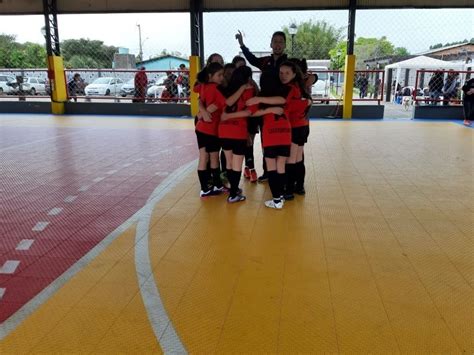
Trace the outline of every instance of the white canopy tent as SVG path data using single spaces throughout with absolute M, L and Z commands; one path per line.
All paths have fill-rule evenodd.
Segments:
M 400 81 L 401 73 L 403 69 L 415 69 L 419 70 L 423 69 L 428 70 L 451 70 L 449 69 L 458 70 L 463 70 L 465 66 L 464 63 L 444 61 L 425 56 L 418 56 L 413 58 L 395 63 L 385 66 L 385 77 L 388 78 L 388 70 L 392 69 L 397 71 L 396 75 L 395 84 L 395 89 Z

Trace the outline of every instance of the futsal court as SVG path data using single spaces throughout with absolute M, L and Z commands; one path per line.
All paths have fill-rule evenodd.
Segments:
M 22 115 L 1 115 L 0 120 L 0 237 L 0 354 L 103 353 L 359 353 L 474 353 L 473 144 L 473 130 L 458 123 L 435 121 L 375 121 L 311 120 L 311 135 L 305 148 L 306 194 L 286 203 L 281 211 L 266 208 L 263 202 L 271 197 L 267 183 L 241 182 L 247 201 L 228 205 L 225 195 L 201 199 L 197 173 L 197 146 L 192 120 L 133 117 Z M 261 151 L 259 145 L 255 150 L 260 173 Z

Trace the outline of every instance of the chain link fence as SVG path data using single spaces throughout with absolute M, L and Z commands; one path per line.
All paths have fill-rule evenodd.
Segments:
M 154 97 L 145 96 L 147 102 L 186 102 L 189 95 L 189 74 L 184 75 L 189 67 L 190 42 L 189 13 L 177 14 L 58 15 L 62 52 L 66 70 L 65 75 L 69 84 L 77 73 L 80 79 L 73 97 L 78 100 L 112 100 L 131 103 L 129 92 L 138 68 L 145 67 L 148 80 L 147 90 L 155 85 Z M 399 103 L 400 90 L 407 88 L 413 90 L 418 85 L 423 91 L 429 80 L 429 73 L 417 78 L 418 70 L 432 69 L 421 66 L 403 70 L 397 74 L 384 70 L 386 66 L 423 55 L 429 58 L 455 63 L 466 62 L 474 56 L 474 34 L 472 30 L 473 9 L 411 10 L 358 10 L 356 15 L 355 42 L 356 68 L 353 97 L 356 104 L 371 103 Z M 269 55 L 271 36 L 276 31 L 283 31 L 287 36 L 286 51 L 289 57 L 306 58 L 310 72 L 318 74 L 319 80 L 311 89 L 316 105 L 342 101 L 343 93 L 348 11 L 344 10 L 321 11 L 220 12 L 204 14 L 204 48 L 206 57 L 213 53 L 220 53 L 227 64 L 236 55 L 243 55 L 235 36 L 238 30 L 242 32 L 245 45 L 257 56 Z M 20 26 L 0 26 L 0 61 L 0 98 L 5 99 L 21 96 L 30 99 L 48 95 L 48 84 L 45 60 L 46 54 L 39 27 L 33 40 L 15 38 L 23 32 Z M 108 92 L 86 94 L 86 86 L 107 80 L 113 85 Z M 5 82 L 18 80 L 20 76 L 28 80 L 42 80 L 28 89 L 27 84 L 20 90 L 11 89 Z M 43 16 L 29 16 L 28 20 L 38 28 Z M 129 90 L 124 98 L 121 93 L 122 86 Z M 258 83 L 258 72 L 253 76 Z M 468 69 L 466 65 L 456 70 Z M 395 74 L 399 79 L 394 84 Z

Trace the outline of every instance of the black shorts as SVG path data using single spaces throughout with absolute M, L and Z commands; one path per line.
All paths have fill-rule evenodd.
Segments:
M 290 155 L 291 146 L 289 145 L 282 145 L 278 146 L 274 146 L 266 147 L 264 149 L 264 157 L 267 158 L 277 158 L 278 156 L 289 157 Z
M 258 133 L 259 133 L 259 127 L 261 127 L 262 117 L 254 117 L 256 118 L 250 117 L 247 121 L 248 133 L 254 135 Z
M 210 153 L 213 152 L 217 152 L 220 150 L 220 146 L 218 137 L 202 133 L 203 132 L 196 131 L 196 133 L 198 144 L 199 149 L 204 148 L 206 148 L 206 152 Z
M 304 126 L 293 128 L 292 129 L 292 143 L 293 143 L 299 146 L 303 146 L 307 141 L 309 134 L 309 124 L 308 126 Z
M 238 155 L 245 155 L 246 150 L 247 146 L 247 141 L 245 138 L 244 140 L 238 139 L 230 139 L 224 138 L 219 140 L 224 151 L 232 151 L 233 154 Z

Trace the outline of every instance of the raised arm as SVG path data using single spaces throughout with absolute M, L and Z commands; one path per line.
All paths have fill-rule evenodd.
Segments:
M 262 63 L 261 58 L 256 57 L 245 45 L 243 41 L 243 37 L 241 31 L 239 30 L 235 37 L 238 41 L 243 54 L 249 63 L 254 66 L 262 70 L 261 65 Z

